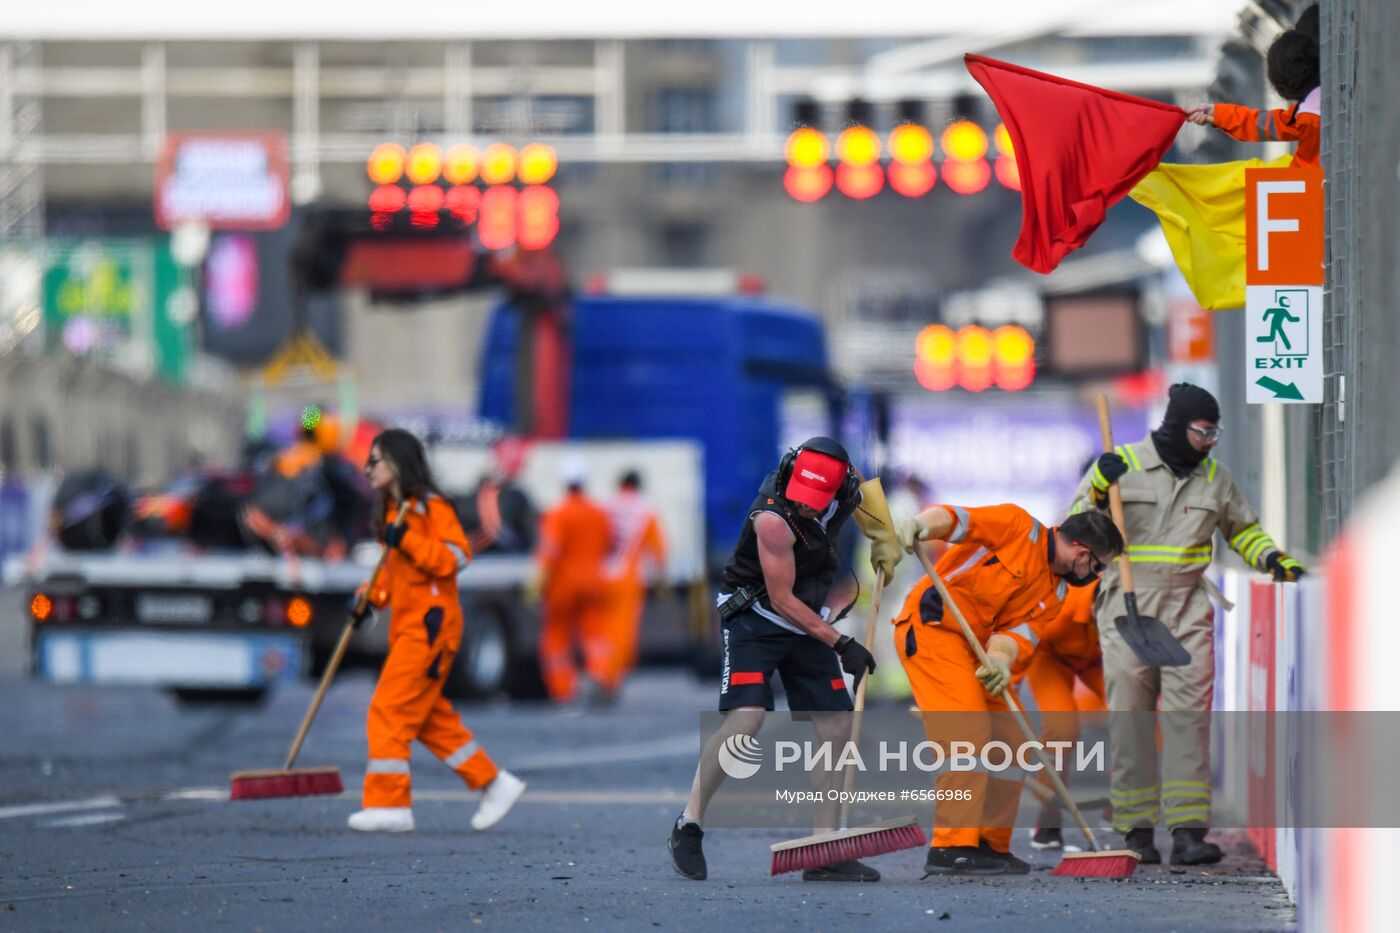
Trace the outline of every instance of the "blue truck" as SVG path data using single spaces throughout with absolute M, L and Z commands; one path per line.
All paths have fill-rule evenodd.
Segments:
M 814 314 L 765 296 L 743 294 L 705 297 L 591 295 L 575 298 L 567 322 L 572 343 L 572 369 L 569 383 L 568 438 L 576 440 L 691 439 L 702 448 L 706 550 L 711 570 L 717 570 L 734 544 L 748 507 L 765 475 L 773 469 L 782 450 L 784 408 L 799 397 L 818 409 L 829 430 L 840 421 L 841 393 L 830 369 L 823 324 Z M 481 360 L 480 419 L 502 425 L 516 424 L 516 359 L 522 318 L 510 305 L 498 305 L 489 324 Z

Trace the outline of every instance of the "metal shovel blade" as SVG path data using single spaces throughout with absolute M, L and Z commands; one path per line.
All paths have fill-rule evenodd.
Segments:
M 1126 615 L 1115 618 L 1116 628 L 1142 664 L 1152 667 L 1182 666 L 1190 663 L 1191 655 L 1175 638 L 1162 621 L 1154 617 L 1142 615 L 1138 612 L 1135 593 L 1125 593 Z

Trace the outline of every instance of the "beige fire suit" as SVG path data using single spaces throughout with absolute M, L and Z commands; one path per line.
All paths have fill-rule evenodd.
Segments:
M 1209 457 L 1181 480 L 1162 462 L 1150 438 L 1115 448 L 1130 470 L 1119 479 L 1128 547 L 1140 614 L 1159 618 L 1192 656 L 1186 666 L 1155 668 L 1143 665 L 1119 633 L 1113 620 L 1126 613 L 1117 561 L 1105 569 L 1096 602 L 1110 719 L 1111 798 L 1116 831 L 1155 826 L 1165 811 L 1167 828 L 1210 826 L 1210 719 L 1214 682 L 1214 615 L 1209 595 L 1219 593 L 1205 575 L 1212 561 L 1212 540 L 1216 529 L 1251 567 L 1261 570 L 1279 546 L 1259 527 L 1256 512 L 1236 487 L 1228 470 Z M 1095 466 L 1080 484 L 1070 513 L 1092 508 L 1108 509 L 1105 481 Z M 1162 758 L 1159 785 L 1156 733 L 1161 730 Z M 1153 718 L 1159 699 L 1162 716 Z

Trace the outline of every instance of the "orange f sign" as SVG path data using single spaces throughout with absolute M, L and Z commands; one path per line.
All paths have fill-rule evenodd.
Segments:
M 1247 285 L 1323 285 L 1323 170 L 1311 167 L 1246 170 Z

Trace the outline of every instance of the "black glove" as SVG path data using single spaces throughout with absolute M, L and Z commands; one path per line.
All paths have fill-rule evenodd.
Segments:
M 1266 561 L 1265 569 L 1270 572 L 1275 582 L 1294 582 L 1306 574 L 1306 570 L 1298 561 L 1281 551 L 1274 551 Z
M 384 536 L 385 544 L 390 548 L 395 548 L 399 547 L 407 530 L 405 525 L 399 524 L 392 524 L 386 528 Z
M 862 645 L 849 635 L 842 635 L 833 646 L 840 658 L 840 662 L 844 671 L 854 677 L 854 686 L 858 686 L 861 679 L 867 672 L 872 673 L 876 670 L 876 663 L 870 652 Z
M 350 597 L 347 607 L 348 615 L 353 621 L 357 629 L 363 629 L 373 617 L 373 608 L 368 599 L 364 599 L 362 605 L 359 593 Z
M 1128 470 L 1127 464 L 1123 457 L 1113 451 L 1100 455 L 1096 462 L 1096 470 L 1091 480 L 1091 484 L 1100 491 L 1104 491 L 1124 475 Z

